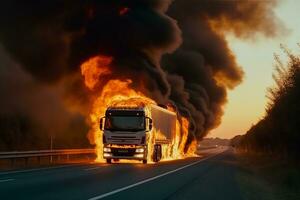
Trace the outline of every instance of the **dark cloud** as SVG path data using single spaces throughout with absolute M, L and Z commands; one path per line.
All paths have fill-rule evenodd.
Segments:
M 64 105 L 63 101 L 61 98 L 62 89 L 59 85 L 51 86 L 37 84 L 30 74 L 26 73 L 21 67 L 20 65 L 10 58 L 0 45 L 0 96 L 0 116 L 21 115 L 33 121 L 38 126 L 35 131 L 42 131 L 41 135 L 59 134 L 67 128 L 73 116 L 72 113 L 68 112 Z
M 198 138 L 202 138 L 212 129 L 220 124 L 223 113 L 223 106 L 227 99 L 226 90 L 233 88 L 241 82 L 243 77 L 243 73 L 228 45 L 225 36 L 225 32 L 233 32 L 237 37 L 244 38 L 253 38 L 258 34 L 262 34 L 268 37 L 276 36 L 278 33 L 278 21 L 272 9 L 276 4 L 276 1 L 262 1 L 258 0 L 248 1 L 194 0 L 175 0 L 168 10 L 168 15 L 177 20 L 178 24 L 182 31 L 183 43 L 175 53 L 163 57 L 163 68 L 169 75 L 171 82 L 171 94 L 170 98 L 179 105 L 179 109 L 187 109 L 194 120 L 195 124 L 195 134 Z

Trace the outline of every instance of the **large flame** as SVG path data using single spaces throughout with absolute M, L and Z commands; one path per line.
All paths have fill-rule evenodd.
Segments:
M 100 118 L 104 116 L 108 106 L 120 106 L 133 107 L 142 106 L 150 104 L 156 104 L 156 102 L 140 92 L 135 90 L 130 87 L 132 80 L 122 80 L 114 79 L 110 80 L 102 87 L 100 91 L 95 91 L 95 88 L 101 80 L 101 76 L 111 74 L 109 66 L 113 60 L 111 57 L 101 56 L 96 56 L 83 63 L 81 66 L 81 72 L 84 77 L 86 87 L 93 91 L 95 95 L 93 101 L 88 120 L 91 126 L 88 136 L 91 143 L 96 145 L 97 158 L 95 162 L 103 162 L 103 143 L 102 139 L 103 134 L 99 127 Z M 163 152 L 162 159 L 165 160 L 179 159 L 191 156 L 195 156 L 196 142 L 195 140 L 189 145 L 188 149 L 185 149 L 187 143 L 189 122 L 185 117 L 181 117 L 179 121 L 177 118 L 176 125 L 176 135 L 170 146 L 163 145 L 162 152 Z M 150 134 L 148 144 L 148 162 L 151 162 L 153 150 L 153 146 L 155 142 L 155 138 L 165 139 L 164 134 L 159 131 L 154 129 L 152 134 Z M 170 111 L 175 111 L 170 107 Z

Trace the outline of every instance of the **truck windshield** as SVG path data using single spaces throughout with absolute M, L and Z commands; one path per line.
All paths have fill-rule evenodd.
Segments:
M 110 116 L 106 118 L 105 123 L 105 130 L 116 131 L 140 131 L 145 130 L 145 118 L 142 116 Z

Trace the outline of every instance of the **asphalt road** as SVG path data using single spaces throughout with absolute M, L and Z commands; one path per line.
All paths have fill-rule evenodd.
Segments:
M 200 157 L 192 158 L 181 160 L 160 162 L 156 164 L 115 164 L 86 164 L 61 166 L 49 168 L 37 169 L 20 171 L 0 172 L 0 199 L 40 199 L 44 200 L 49 199 L 136 199 L 175 199 L 225 199 L 232 200 L 243 199 L 241 195 L 239 186 L 236 181 L 235 175 L 236 169 L 235 165 L 230 164 L 235 158 L 231 149 L 217 148 L 215 149 L 205 150 Z

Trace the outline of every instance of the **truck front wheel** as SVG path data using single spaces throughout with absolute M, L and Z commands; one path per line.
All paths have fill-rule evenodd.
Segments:
M 111 159 L 106 159 L 106 163 L 111 164 Z
M 142 161 L 144 163 L 142 164 L 147 164 L 147 159 L 146 159 Z

